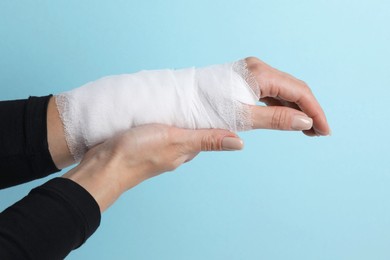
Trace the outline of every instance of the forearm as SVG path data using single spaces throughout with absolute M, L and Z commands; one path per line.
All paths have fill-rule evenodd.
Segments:
M 0 188 L 4 188 L 26 182 L 35 179 L 44 177 L 59 170 L 54 165 L 48 148 L 47 135 L 47 109 L 50 97 L 49 95 L 44 97 L 31 97 L 25 100 L 5 101 L 0 101 L 0 120 L 1 124 L 0 131 Z
M 10 207 L 0 214 L 0 259 L 62 259 L 74 249 L 78 247 L 86 241 L 94 232 L 100 224 L 100 214 L 98 206 L 89 193 L 79 185 L 69 180 L 61 178 L 56 178 L 33 190 L 24 198 Z
M 96 203 L 95 197 L 99 198 L 108 196 L 96 196 L 96 190 L 107 191 L 110 186 L 102 182 L 97 183 L 94 179 L 87 182 L 93 186 L 85 185 L 84 177 L 75 181 L 62 178 L 57 178 L 31 191 L 29 195 L 13 205 L 0 214 L 0 259 L 18 258 L 41 259 L 62 259 L 73 249 L 81 245 L 98 227 L 100 220 L 100 205 Z M 63 168 L 72 164 L 73 160 L 66 145 L 63 129 L 53 97 L 32 97 L 26 100 L 8 101 L 0 102 L 0 119 L 2 123 L 0 139 L 1 146 L 0 155 L 0 187 L 7 187 L 42 177 L 57 171 L 56 167 Z M 50 242 L 50 248 L 46 247 Z M 90 176 L 86 173 L 85 177 Z

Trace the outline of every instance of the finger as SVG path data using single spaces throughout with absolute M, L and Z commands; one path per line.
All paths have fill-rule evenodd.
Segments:
M 329 135 L 330 129 L 326 119 L 326 117 L 320 105 L 314 96 L 312 92 L 306 84 L 294 78 L 287 77 L 280 81 L 278 97 L 290 102 L 296 103 L 303 112 L 308 116 L 313 119 L 313 129 L 316 134 L 321 135 Z
M 313 119 L 313 127 L 312 131 L 304 131 L 309 135 L 313 134 L 318 135 L 330 135 L 330 129 L 323 111 L 321 107 L 308 86 L 303 82 L 286 73 L 276 70 L 258 59 L 253 57 L 246 58 L 248 68 L 255 76 L 258 83 L 261 89 L 261 98 L 269 97 L 278 98 L 289 102 L 296 103 L 304 113 Z
M 304 112 L 310 117 L 313 119 L 313 132 L 317 135 L 324 135 L 322 136 L 330 135 L 330 128 L 327 121 L 326 117 L 321 107 L 311 91 L 310 92 L 310 93 L 302 96 L 301 99 L 300 99 L 296 102 L 303 112 Z
M 292 108 L 280 106 L 272 106 L 268 107 L 260 106 L 251 106 L 253 124 L 253 128 L 258 129 L 265 129 L 286 130 L 301 131 L 306 130 L 310 130 L 313 124 L 313 120 L 304 113 L 298 110 Z
M 326 117 L 320 105 L 307 85 L 303 81 L 299 80 L 288 74 L 273 69 L 271 73 L 266 74 L 262 76 L 258 76 L 257 79 L 261 88 L 262 98 L 269 97 L 279 98 L 286 101 L 294 103 L 308 116 L 313 119 L 313 130 L 316 135 L 330 135 L 330 129 L 326 119 Z
M 193 154 L 202 151 L 228 151 L 241 150 L 243 147 L 243 141 L 235 134 L 229 131 L 220 129 L 201 129 L 199 130 L 185 130 L 183 138 L 183 145 L 185 148 L 187 154 Z

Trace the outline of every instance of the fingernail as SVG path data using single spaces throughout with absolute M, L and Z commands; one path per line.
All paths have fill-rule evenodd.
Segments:
M 222 141 L 222 149 L 226 151 L 228 151 L 241 150 L 243 147 L 243 142 L 241 139 L 233 137 L 225 137 Z
M 320 131 L 316 129 L 315 130 L 319 136 L 331 136 L 332 134 L 332 129 L 329 129 L 329 131 L 327 133 Z
M 293 117 L 291 128 L 294 130 L 307 130 L 311 129 L 313 124 L 313 120 L 310 118 L 305 116 L 299 115 L 297 115 Z

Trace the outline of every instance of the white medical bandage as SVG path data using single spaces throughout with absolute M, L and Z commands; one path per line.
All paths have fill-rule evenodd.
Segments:
M 196 69 L 192 68 L 176 70 L 164 70 L 142 71 L 137 73 L 109 76 L 87 84 L 79 88 L 57 95 L 56 102 L 64 127 L 67 144 L 76 162 L 80 161 L 88 149 L 125 130 L 140 125 L 154 123 L 160 123 L 189 129 L 210 128 L 221 128 L 236 132 L 251 129 L 252 121 L 249 105 L 254 105 L 259 100 L 260 92 L 258 85 L 248 70 L 244 59 L 236 62 Z

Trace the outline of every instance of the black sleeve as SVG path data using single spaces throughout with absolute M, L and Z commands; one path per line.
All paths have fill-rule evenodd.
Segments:
M 13 205 L 0 214 L 0 259 L 62 259 L 74 249 L 78 247 L 86 241 L 89 236 L 96 230 L 100 223 L 100 210 L 98 204 L 90 194 L 82 187 L 76 183 L 68 179 L 62 178 L 54 178 L 41 186 L 32 190 L 29 195 Z
M 46 118 L 48 102 L 51 96 L 41 97 L 31 97 L 26 100 L 4 101 L 0 101 L 0 188 L 4 188 L 29 181 L 34 179 L 41 178 L 58 171 L 52 159 L 48 148 L 47 137 L 47 123 Z

